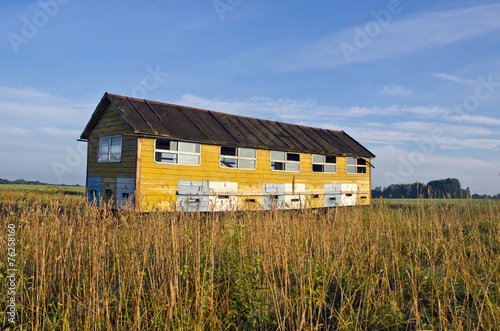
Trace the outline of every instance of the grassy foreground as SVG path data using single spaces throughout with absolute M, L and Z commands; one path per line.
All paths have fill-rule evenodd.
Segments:
M 368 207 L 341 208 L 326 212 L 317 210 L 203 214 L 171 213 L 134 214 L 126 212 L 114 213 L 87 205 L 81 196 L 0 191 L 1 221 L 0 272 L 6 275 L 8 224 L 16 224 L 16 319 L 10 324 L 6 315 L 9 283 L 3 275 L 1 282 L 2 326 L 14 330 L 208 330 L 244 329 L 297 330 L 303 329 L 376 330 L 494 330 L 500 327 L 500 205 L 491 203 L 455 205 L 431 204 L 392 206 L 382 202 Z

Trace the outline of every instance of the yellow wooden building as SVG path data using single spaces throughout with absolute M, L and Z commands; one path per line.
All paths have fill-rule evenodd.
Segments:
M 115 208 L 134 208 L 139 211 L 172 210 L 205 211 L 344 206 L 371 204 L 371 160 L 374 155 L 343 131 L 328 130 L 227 114 L 170 104 L 138 99 L 106 93 L 97 107 L 80 138 L 88 143 L 87 176 L 86 184 L 89 201 L 98 204 L 101 199 L 105 201 L 112 199 Z

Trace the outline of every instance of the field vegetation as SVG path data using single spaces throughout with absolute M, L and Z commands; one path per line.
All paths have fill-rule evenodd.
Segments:
M 1 225 L 0 272 L 5 276 L 7 267 L 7 231 L 9 224 L 16 224 L 16 323 L 9 323 L 5 314 L 9 283 L 1 275 L 2 323 L 4 329 L 19 330 L 248 330 L 258 329 L 281 330 L 494 330 L 500 328 L 500 204 L 489 202 L 478 204 L 469 199 L 457 204 L 431 202 L 406 204 L 392 203 L 381 200 L 372 205 L 326 210 L 208 213 L 148 213 L 118 212 L 87 205 L 83 196 L 36 192 L 0 190 Z
M 29 184 L 0 184 L 0 190 L 21 191 L 31 191 L 47 193 L 58 194 L 83 195 L 85 194 L 85 187 L 79 186 L 54 185 L 44 184 L 35 184 L 37 185 Z

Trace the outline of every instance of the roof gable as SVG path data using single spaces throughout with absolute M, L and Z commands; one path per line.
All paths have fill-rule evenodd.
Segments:
M 235 145 L 254 148 L 313 153 L 357 156 L 371 158 L 376 156 L 344 132 L 303 126 L 279 122 L 239 116 L 182 106 L 139 99 L 105 93 L 82 134 L 80 139 L 87 139 L 108 105 L 112 104 L 136 134 L 161 136 L 178 139 L 192 140 L 212 144 L 218 144 Z

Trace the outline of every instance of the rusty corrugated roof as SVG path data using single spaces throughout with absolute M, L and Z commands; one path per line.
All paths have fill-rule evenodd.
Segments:
M 81 135 L 81 139 L 87 139 L 109 104 L 113 105 L 136 134 L 159 136 L 202 142 L 211 144 L 240 146 L 273 150 L 342 155 L 348 155 L 371 158 L 376 157 L 369 151 L 343 131 L 339 131 L 315 128 L 279 122 L 246 117 L 176 105 L 127 97 L 113 94 L 105 93 L 85 129 Z

